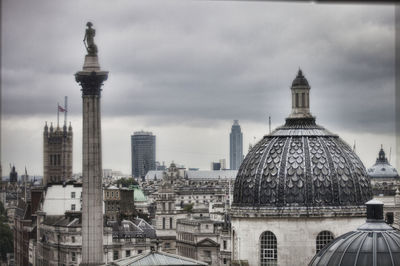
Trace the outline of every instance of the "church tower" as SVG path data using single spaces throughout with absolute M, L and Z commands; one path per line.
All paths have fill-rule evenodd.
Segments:
M 44 153 L 43 158 L 44 169 L 43 184 L 45 186 L 50 183 L 61 183 L 67 180 L 72 178 L 72 161 L 73 139 L 73 135 L 71 123 L 67 129 L 66 121 L 64 121 L 64 125 L 61 129 L 58 125 L 54 129 L 52 124 L 48 127 L 47 123 L 45 124 L 43 136 L 43 149 Z
M 97 54 L 97 47 L 94 42 L 95 31 L 92 27 L 92 23 L 88 22 L 84 39 L 86 47 L 88 53 L 85 58 L 83 69 L 75 74 L 76 81 L 81 85 L 83 104 L 83 139 L 82 143 L 83 161 L 82 169 L 83 173 L 82 200 L 82 261 L 81 265 L 103 265 L 104 256 L 103 247 L 103 210 L 102 173 L 101 124 L 101 110 L 100 106 L 101 90 L 103 83 L 108 77 L 108 72 L 100 70 Z

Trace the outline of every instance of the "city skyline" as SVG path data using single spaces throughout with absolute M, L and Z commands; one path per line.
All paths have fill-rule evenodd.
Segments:
M 177 1 L 142 3 L 129 3 L 119 6 L 101 2 L 93 7 L 92 2 L 51 4 L 47 0 L 34 3 L 10 1 L 3 3 L 2 76 L 2 159 L 3 177 L 9 173 L 8 165 L 14 163 L 19 173 L 27 166 L 29 175 L 42 175 L 42 137 L 44 121 L 56 123 L 56 103 L 66 95 L 70 98 L 69 116 L 74 132 L 73 157 L 74 173 L 81 172 L 82 126 L 80 96 L 72 74 L 81 66 L 84 52 L 81 42 L 85 22 L 91 20 L 100 32 L 97 37 L 101 55 L 100 64 L 111 72 L 102 106 L 103 146 L 103 167 L 130 173 L 129 135 L 141 128 L 158 136 L 157 161 L 173 162 L 208 170 L 210 161 L 229 157 L 229 130 L 232 119 L 239 119 L 244 133 L 243 148 L 246 155 L 248 146 L 268 132 L 268 116 L 272 116 L 272 129 L 284 123 L 284 119 L 290 114 L 290 84 L 300 66 L 309 80 L 311 87 L 311 112 L 317 119 L 317 123 L 338 134 L 352 147 L 356 140 L 356 151 L 367 168 L 375 162 L 381 144 L 388 155 L 392 147 L 392 162 L 395 166 L 394 110 L 394 6 L 296 4 L 292 3 L 188 2 Z M 279 25 L 283 30 L 275 31 Z

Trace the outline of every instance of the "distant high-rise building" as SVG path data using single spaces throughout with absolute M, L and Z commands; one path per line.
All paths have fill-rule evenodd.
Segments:
M 131 135 L 131 149 L 132 177 L 142 177 L 146 175 L 149 170 L 156 170 L 156 137 L 150 132 L 139 131 L 134 133 L 134 135 Z
M 225 159 L 221 159 L 217 162 L 211 162 L 211 170 L 226 170 L 226 161 Z
M 238 124 L 238 120 L 234 120 L 234 124 L 232 126 L 230 136 L 230 168 L 231 170 L 235 170 L 239 169 L 243 159 L 243 135 L 241 131 L 240 125 Z
M 52 124 L 48 129 L 47 122 L 44 128 L 43 141 L 43 158 L 44 168 L 43 185 L 47 185 L 49 183 L 60 183 L 72 178 L 72 152 L 73 134 L 71 124 L 68 128 L 64 122 L 63 128 L 57 127 L 53 128 Z

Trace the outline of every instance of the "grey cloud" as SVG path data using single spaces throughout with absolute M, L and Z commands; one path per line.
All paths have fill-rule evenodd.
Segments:
M 53 114 L 55 103 L 69 95 L 71 114 L 80 114 L 80 91 L 72 75 L 82 66 L 84 51 L 82 42 L 85 20 L 93 20 L 97 31 L 96 41 L 99 47 L 100 62 L 110 73 L 109 80 L 105 82 L 103 94 L 103 116 L 147 116 L 150 124 L 171 124 L 175 120 L 181 123 L 206 125 L 207 121 L 239 119 L 250 121 L 265 121 L 268 114 L 282 119 L 290 113 L 289 87 L 298 67 L 302 67 L 312 86 L 312 112 L 329 123 L 358 131 L 368 130 L 390 132 L 394 117 L 394 102 L 389 95 L 394 89 L 394 13 L 391 7 L 301 5 L 297 4 L 179 1 L 122 2 L 111 5 L 106 1 L 92 2 L 88 1 L 51 3 L 43 1 L 37 3 L 9 1 L 3 5 L 6 10 L 3 41 L 3 111 L 5 115 Z

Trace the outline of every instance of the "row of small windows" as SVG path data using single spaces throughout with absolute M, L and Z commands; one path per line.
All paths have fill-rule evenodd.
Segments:
M 119 191 L 115 191 L 115 197 L 118 197 L 119 195 Z M 108 197 L 110 197 L 110 193 L 108 190 L 106 193 L 107 198 Z M 111 197 L 114 197 L 114 191 L 111 191 Z
M 277 240 L 275 235 L 271 231 L 266 231 L 261 234 L 260 241 L 260 266 L 267 266 L 278 265 L 278 261 Z M 316 242 L 316 252 L 318 253 L 323 247 L 331 242 L 334 238 L 333 234 L 329 231 L 322 231 L 317 235 Z
M 113 260 L 118 260 L 119 258 L 119 252 L 118 250 L 114 250 L 113 253 Z M 125 257 L 130 257 L 131 255 L 131 250 L 125 250 Z M 140 254 L 144 251 L 140 250 L 137 250 L 139 251 L 136 253 Z

